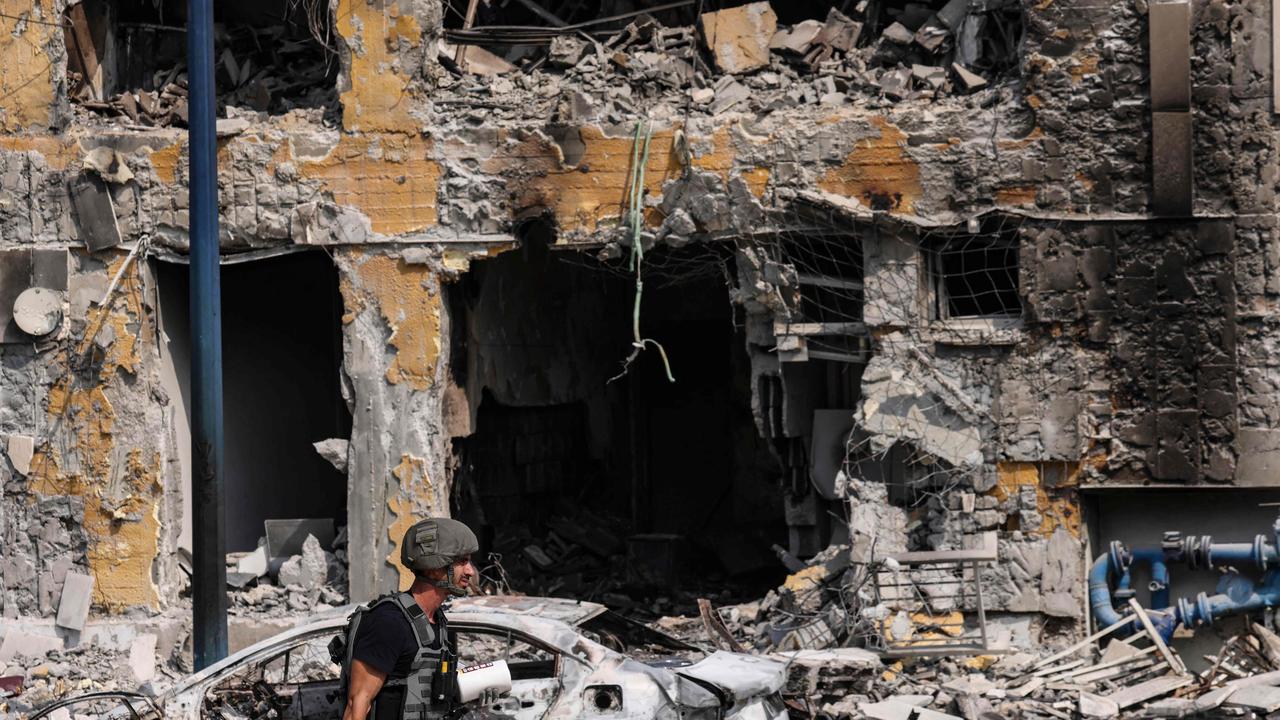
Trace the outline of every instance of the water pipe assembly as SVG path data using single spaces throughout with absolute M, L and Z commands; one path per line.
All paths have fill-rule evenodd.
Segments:
M 1146 610 L 1156 630 L 1167 641 L 1178 626 L 1192 628 L 1209 624 L 1222 617 L 1244 614 L 1280 606 L 1280 518 L 1276 518 L 1270 537 L 1259 534 L 1251 542 L 1215 543 L 1211 536 L 1184 536 L 1178 531 L 1166 531 L 1159 548 L 1129 548 L 1114 540 L 1107 552 L 1096 559 L 1089 573 L 1090 607 L 1098 626 L 1111 626 L 1123 618 L 1115 608 L 1116 602 L 1125 603 L 1137 593 L 1132 587 L 1131 570 L 1137 564 L 1149 566 L 1151 578 L 1149 585 L 1152 609 Z M 1185 565 L 1190 570 L 1229 570 L 1220 577 L 1214 596 L 1202 592 L 1194 598 L 1180 598 L 1171 603 L 1169 567 L 1173 564 Z M 1236 570 L 1252 569 L 1262 573 L 1261 581 L 1256 583 Z M 1129 634 L 1142 628 L 1136 620 L 1122 630 Z

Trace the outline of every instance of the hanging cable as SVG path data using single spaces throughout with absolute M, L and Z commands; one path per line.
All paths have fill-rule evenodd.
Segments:
M 629 179 L 629 191 L 627 219 L 630 225 L 632 242 L 629 269 L 634 272 L 636 288 L 632 315 L 633 349 L 623 363 L 623 370 L 608 382 L 619 379 L 628 373 L 631 365 L 647 345 L 655 347 L 660 355 L 667 378 L 671 382 L 675 382 L 667 355 L 662 345 L 655 340 L 642 337 L 640 329 L 641 306 L 643 293 L 642 267 L 644 250 L 642 245 L 644 180 L 652 133 L 652 127 L 642 120 L 637 122 L 635 137 L 633 141 L 632 170 Z M 640 138 L 643 132 L 643 144 Z

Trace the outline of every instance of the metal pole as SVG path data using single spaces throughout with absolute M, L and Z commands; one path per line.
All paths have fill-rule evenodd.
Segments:
M 197 671 L 227 656 L 227 637 L 223 460 L 222 345 L 221 341 L 216 134 L 216 93 L 214 69 L 213 0 L 188 0 L 188 35 L 190 190 L 190 303 L 192 342 L 191 369 L 191 395 L 193 575 L 192 582 L 194 663 Z

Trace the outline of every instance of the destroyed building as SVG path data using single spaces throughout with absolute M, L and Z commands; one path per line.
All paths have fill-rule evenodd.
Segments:
M 240 585 L 232 604 L 233 647 L 278 629 L 316 604 L 366 600 L 401 583 L 397 542 L 417 517 L 448 512 L 478 528 L 490 581 L 524 592 L 596 599 L 658 614 L 687 610 L 670 592 L 637 596 L 634 587 L 721 586 L 732 602 L 765 595 L 809 559 L 830 550 L 856 564 L 897 553 L 991 550 L 998 560 L 981 565 L 983 626 L 1016 648 L 1087 630 L 1087 572 L 1112 541 L 1150 547 L 1169 529 L 1241 542 L 1270 533 L 1280 457 L 1279 240 L 1275 232 L 1276 142 L 1272 12 L 1261 0 L 708 2 L 444 2 L 428 0 L 218 2 L 219 175 L 227 438 L 227 539 Z M 162 656 L 184 643 L 190 525 L 187 91 L 180 1 L 0 0 L 0 478 L 4 640 L 0 668 L 23 651 L 91 641 L 127 649 L 140 636 L 158 636 Z M 323 550 L 271 547 L 269 523 L 307 518 Z M 264 581 L 295 555 L 288 573 L 325 590 L 298 601 Z M 952 574 L 916 585 L 942 598 Z M 951 605 L 973 627 L 972 597 Z

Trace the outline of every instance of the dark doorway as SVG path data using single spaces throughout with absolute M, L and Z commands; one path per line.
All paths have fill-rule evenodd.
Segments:
M 341 307 L 337 271 L 325 253 L 307 252 L 250 262 L 227 264 L 222 267 L 226 513 L 227 551 L 252 551 L 264 533 L 264 520 L 276 518 L 334 518 L 338 525 L 345 524 L 346 478 L 317 454 L 311 443 L 331 438 L 349 438 L 352 420 L 340 392 L 341 357 Z M 185 264 L 156 263 L 163 332 L 184 408 L 189 408 L 189 269 Z
M 640 332 L 664 346 L 676 382 L 671 382 L 656 347 L 646 347 L 623 374 L 623 360 L 631 353 L 635 284 L 625 261 L 602 263 L 581 252 L 549 249 L 547 236 L 528 232 L 521 249 L 479 263 L 450 290 L 456 378 L 476 404 L 473 434 L 454 440 L 459 462 L 453 491 L 458 515 L 482 528 L 482 551 L 497 551 L 516 591 L 591 597 L 626 606 L 639 594 L 673 596 L 676 582 L 691 595 L 709 588 L 751 598 L 776 585 L 784 573 L 769 546 L 787 542 L 776 462 L 757 433 L 751 411 L 749 362 L 727 286 L 732 261 L 725 249 L 658 250 L 647 260 Z

